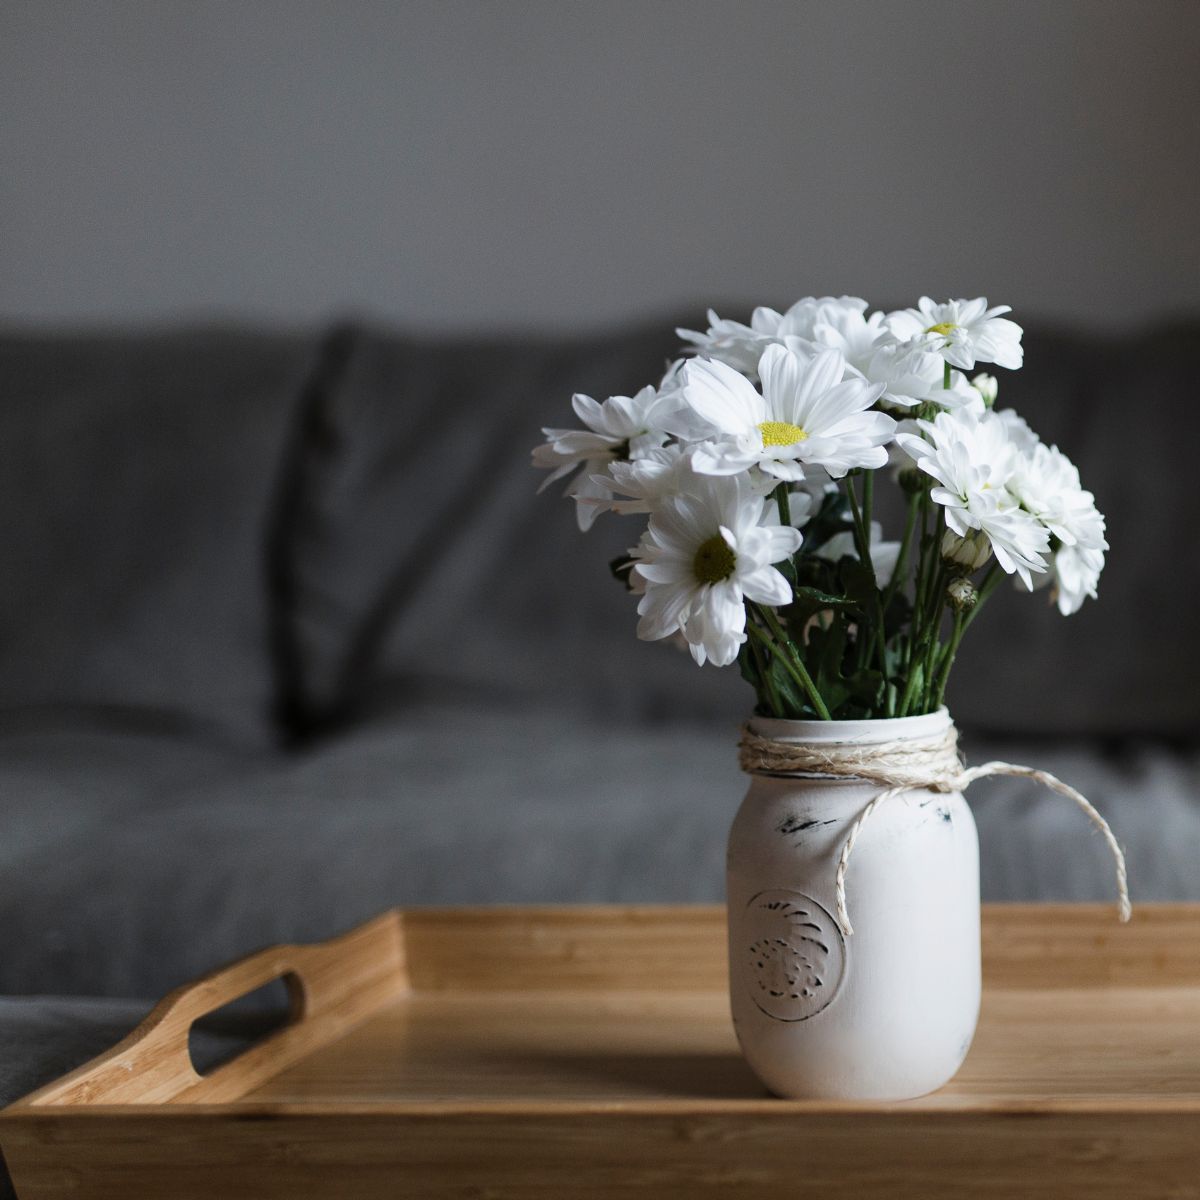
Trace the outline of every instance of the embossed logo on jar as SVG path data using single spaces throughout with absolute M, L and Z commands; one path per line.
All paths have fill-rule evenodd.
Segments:
M 818 903 L 800 892 L 780 889 L 761 892 L 749 900 L 741 927 L 746 943 L 744 963 L 749 992 L 757 1007 L 768 1016 L 781 1021 L 803 1021 L 826 1009 L 836 996 L 845 972 L 846 955 L 843 938 L 831 915 Z

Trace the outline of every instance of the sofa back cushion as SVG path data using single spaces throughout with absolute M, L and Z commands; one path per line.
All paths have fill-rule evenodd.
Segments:
M 571 707 L 602 718 L 667 719 L 725 714 L 732 723 L 748 711 L 752 696 L 734 670 L 699 669 L 672 646 L 637 643 L 633 600 L 609 577 L 608 562 L 638 539 L 641 520 L 607 515 L 581 535 L 559 485 L 538 497 L 528 454 L 543 425 L 575 424 L 568 400 L 575 390 L 601 398 L 654 382 L 677 345 L 668 319 L 641 329 L 578 341 L 434 342 L 361 329 L 345 333 L 339 369 L 313 402 L 289 544 L 289 597 L 302 718 L 315 727 L 380 702 L 418 704 L 438 699 Z M 1198 335 L 1194 325 L 1141 338 L 1089 338 L 1036 329 L 1028 334 L 1025 370 L 1002 375 L 1001 405 L 1016 405 L 1038 431 L 1072 455 L 1109 518 L 1110 564 L 1101 582 L 1101 599 L 1068 620 L 1057 615 L 1044 592 L 1031 596 L 1002 589 L 967 641 L 952 683 L 950 705 L 962 724 L 1000 732 L 1148 732 L 1188 737 L 1200 730 L 1199 633 L 1191 615 L 1200 587 L 1200 560 L 1178 541 L 1200 513 L 1190 474 L 1187 406 Z
M 300 395 L 313 366 L 314 339 L 206 330 L 144 334 L 66 335 L 10 333 L 0 338 L 0 387 L 4 408 L 0 447 L 0 628 L 0 708 L 123 710 L 158 721 L 187 723 L 256 742 L 270 736 L 277 686 L 273 657 L 266 548 L 285 455 L 294 435 Z
M 669 323 L 585 340 L 428 341 L 363 329 L 346 333 L 342 366 L 311 413 L 292 533 L 292 626 L 298 654 L 303 719 L 317 727 L 375 706 L 475 699 L 489 703 L 576 707 L 599 714 L 639 718 L 737 711 L 739 682 L 715 671 L 697 672 L 689 658 L 670 647 L 641 645 L 634 637 L 635 602 L 610 575 L 608 563 L 638 538 L 636 523 L 607 516 L 582 536 L 561 484 L 537 496 L 541 475 L 530 468 L 529 453 L 543 425 L 563 423 L 574 390 L 604 397 L 660 376 L 675 342 Z

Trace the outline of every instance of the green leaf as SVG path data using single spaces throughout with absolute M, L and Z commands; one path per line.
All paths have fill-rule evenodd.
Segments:
M 837 533 L 853 531 L 853 522 L 847 497 L 839 490 L 825 495 L 817 512 L 803 527 L 804 547 L 809 554 L 818 549 Z
M 856 558 L 843 557 L 838 564 L 838 571 L 844 592 L 865 611 L 874 603 L 878 591 L 873 569 Z
M 824 610 L 852 608 L 856 607 L 856 601 L 849 596 L 833 594 L 813 586 L 801 585 L 793 588 L 793 601 L 788 607 L 789 611 L 808 616 Z

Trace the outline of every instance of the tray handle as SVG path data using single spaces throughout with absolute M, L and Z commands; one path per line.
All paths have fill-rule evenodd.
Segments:
M 21 1102 L 22 1106 L 225 1102 L 236 1098 L 367 1017 L 407 988 L 400 912 L 392 910 L 330 941 L 306 945 L 277 945 L 252 954 L 170 992 L 124 1041 L 83 1067 Z M 281 977 L 287 983 L 291 1006 L 289 1022 L 206 1075 L 197 1073 L 191 1057 L 188 1038 L 194 1022 Z

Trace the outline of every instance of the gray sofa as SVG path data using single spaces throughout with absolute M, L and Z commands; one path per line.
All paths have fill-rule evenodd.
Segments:
M 428 341 L 358 326 L 294 335 L 209 328 L 108 335 L 10 333 L 0 339 L 0 563 L 0 996 L 0 1101 L 9 1100 L 111 1042 L 161 993 L 189 977 L 268 941 L 323 938 L 391 904 L 720 900 L 724 836 L 742 789 L 733 742 L 752 697 L 734 672 L 698 668 L 671 647 L 636 642 L 630 598 L 609 578 L 607 562 L 631 542 L 630 526 L 608 516 L 581 536 L 567 501 L 536 491 L 527 456 L 542 424 L 563 424 L 573 390 L 604 396 L 654 380 L 674 348 L 674 315 L 637 328 L 567 340 Z M 1078 785 L 1108 817 L 1128 851 L 1134 899 L 1200 899 L 1200 559 L 1192 545 L 1200 519 L 1192 429 L 1200 324 L 1172 323 L 1117 339 L 1032 327 L 1024 370 L 1004 378 L 1002 396 L 1074 457 L 1108 517 L 1112 551 L 1099 602 L 1064 621 L 1039 597 L 1004 596 L 978 624 L 957 668 L 950 699 L 971 759 L 999 756 L 1043 766 Z M 1102 844 L 1073 806 L 1020 780 L 981 782 L 970 796 L 981 832 L 985 899 L 1109 899 L 1113 875 Z

